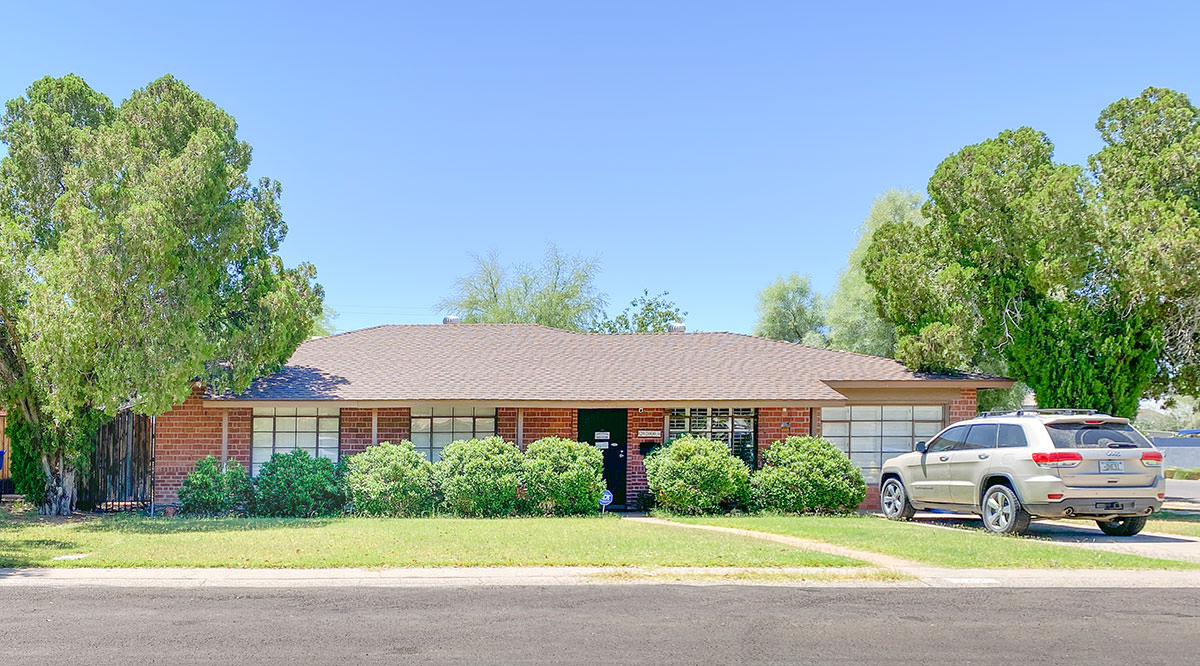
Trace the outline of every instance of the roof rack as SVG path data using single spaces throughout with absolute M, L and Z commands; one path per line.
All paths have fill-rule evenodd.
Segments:
M 1008 416 L 1028 416 L 1051 415 L 1067 416 L 1088 415 L 1098 414 L 1099 412 L 1094 409 L 1043 409 L 1034 408 L 1030 409 L 1023 409 L 985 412 L 980 415 L 981 418 Z

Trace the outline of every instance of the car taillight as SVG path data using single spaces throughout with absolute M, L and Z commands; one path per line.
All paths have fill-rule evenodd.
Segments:
M 1142 463 L 1146 466 L 1153 467 L 1160 467 L 1163 463 L 1163 454 L 1159 451 L 1144 451 L 1141 456 Z
M 1032 459 L 1038 466 L 1046 468 L 1068 468 L 1077 466 L 1081 463 L 1083 459 L 1081 454 L 1077 452 L 1063 451 L 1056 451 L 1052 452 L 1033 452 Z
M 1050 500 L 1059 500 L 1063 498 L 1064 494 L 1060 493 L 1051 493 L 1046 496 Z

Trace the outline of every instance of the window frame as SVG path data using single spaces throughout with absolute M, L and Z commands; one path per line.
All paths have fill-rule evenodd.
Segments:
M 469 405 L 436 405 L 438 406 L 411 407 L 409 411 L 409 439 L 416 450 L 433 463 L 440 458 L 440 454 L 449 443 L 466 439 L 480 439 L 498 435 L 498 408 Z M 434 422 L 440 419 L 448 419 L 449 430 L 437 430 Z M 458 429 L 460 419 L 471 419 L 470 432 Z M 480 421 L 492 421 L 491 431 L 480 428 Z M 428 430 L 418 430 L 416 425 L 418 421 L 428 423 Z M 450 435 L 449 440 L 438 442 L 435 435 Z M 470 415 L 459 414 L 459 410 L 470 410 Z M 429 437 L 427 442 L 419 441 L 421 435 Z M 434 452 L 438 454 L 435 459 Z
M 726 444 L 731 454 L 744 462 L 753 469 L 758 469 L 760 462 L 758 440 L 759 410 L 755 407 L 704 406 L 706 407 L 679 407 L 666 409 L 667 421 L 667 443 L 685 434 L 712 439 Z M 750 459 L 738 454 L 736 438 L 737 433 L 749 434 Z M 697 414 L 693 415 L 693 410 L 705 410 L 703 428 L 695 428 Z M 714 418 L 728 420 L 728 428 L 713 429 Z M 736 424 L 739 419 L 743 420 L 750 419 L 750 429 L 739 429 Z M 675 424 L 677 418 L 683 418 L 684 428 L 676 428 Z M 714 410 L 725 410 L 725 414 L 714 414 Z
M 325 457 L 336 465 L 340 461 L 341 447 L 341 409 L 336 407 L 254 407 L 251 411 L 249 472 L 252 477 L 256 477 L 262 466 L 268 462 L 275 453 L 285 453 L 296 450 L 303 450 L 316 457 Z M 271 444 L 269 454 L 259 462 L 255 463 L 255 451 L 267 448 L 256 443 L 257 437 L 265 433 L 271 433 Z M 300 446 L 298 435 L 310 433 L 314 435 L 314 447 Z M 299 429 L 299 420 L 313 418 L 314 430 Z M 322 446 L 322 435 L 334 435 L 334 445 Z M 292 420 L 291 429 L 280 429 L 280 420 Z M 260 429 L 260 425 L 265 419 L 270 419 L 270 430 Z M 289 443 L 280 444 L 281 435 L 291 435 Z M 334 457 L 322 456 L 323 451 L 334 451 Z M 322 426 L 330 422 L 334 423 L 332 428 Z

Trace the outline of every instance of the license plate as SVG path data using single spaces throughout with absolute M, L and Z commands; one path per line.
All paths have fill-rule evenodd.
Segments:
M 1107 503 L 1096 503 L 1096 508 L 1098 509 L 1105 510 L 1120 511 L 1125 509 L 1124 504 L 1120 502 L 1109 502 Z M 1132 503 L 1130 508 L 1132 509 Z
M 1120 460 L 1101 460 L 1099 463 L 1099 471 L 1102 473 L 1124 473 L 1124 462 Z

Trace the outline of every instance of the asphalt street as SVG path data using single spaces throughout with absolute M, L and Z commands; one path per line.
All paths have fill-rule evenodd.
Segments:
M 564 587 L 224 589 L 199 590 L 122 588 L 13 588 L 4 590 L 5 622 L 0 635 L 0 664 L 186 664 L 243 663 L 257 666 L 342 663 L 432 664 L 734 664 L 813 663 L 842 664 L 1194 664 L 1195 630 L 1200 624 L 1200 599 L 1193 590 L 869 589 L 814 589 L 742 586 L 593 585 Z

